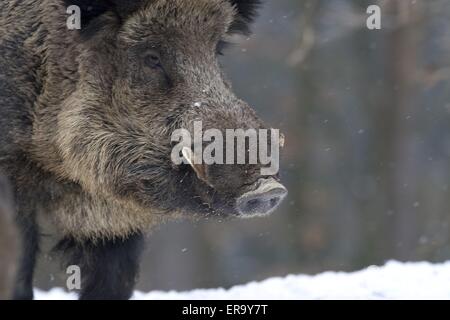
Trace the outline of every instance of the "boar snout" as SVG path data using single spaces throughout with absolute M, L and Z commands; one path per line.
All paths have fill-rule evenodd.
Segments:
M 283 185 L 271 178 L 269 179 L 260 179 L 256 184 L 256 190 L 248 192 L 237 199 L 237 207 L 240 217 L 248 217 L 268 215 L 276 209 L 287 195 L 287 189 Z

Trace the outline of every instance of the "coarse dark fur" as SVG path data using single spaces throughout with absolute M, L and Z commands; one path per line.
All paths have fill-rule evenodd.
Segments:
M 217 56 L 228 35 L 239 32 L 247 33 L 259 0 L 147 0 L 125 1 L 2 0 L 0 7 L 0 169 L 6 172 L 14 187 L 18 219 L 24 243 L 15 296 L 19 299 L 32 299 L 32 282 L 35 259 L 39 241 L 38 215 L 44 215 L 53 221 L 62 239 L 60 249 L 71 257 L 70 262 L 82 266 L 82 299 L 107 298 L 130 298 L 135 280 L 143 234 L 153 226 L 168 219 L 196 215 L 234 216 L 236 199 L 260 178 L 258 166 L 207 166 L 200 177 L 188 165 L 174 166 L 170 159 L 171 149 L 170 134 L 177 128 L 192 128 L 193 120 L 202 120 L 204 128 L 265 128 L 264 124 L 247 104 L 236 97 L 221 70 Z M 72 4 L 79 5 L 82 11 L 82 30 L 68 30 L 66 7 Z

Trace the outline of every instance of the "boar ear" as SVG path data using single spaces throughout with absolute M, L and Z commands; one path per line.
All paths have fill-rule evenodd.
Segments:
M 197 177 L 201 180 L 206 183 L 208 183 L 207 179 L 206 166 L 205 164 L 197 164 L 195 160 L 195 156 L 191 148 L 187 147 L 182 148 L 182 153 L 183 157 L 189 164 L 193 169 L 197 175 Z
M 232 25 L 230 31 L 233 32 L 246 34 L 250 34 L 250 25 L 253 21 L 257 14 L 257 10 L 261 5 L 262 0 L 229 0 L 236 9 L 237 11 L 237 18 Z
M 127 1 L 125 0 L 64 0 L 66 7 L 70 6 L 75 5 L 79 7 L 81 12 L 81 33 L 94 33 L 96 29 L 100 29 L 100 26 L 90 26 L 91 22 L 103 14 L 107 12 L 112 12 L 116 13 L 118 17 L 123 20 L 129 15 L 138 9 L 142 4 L 142 0 Z
M 111 10 L 112 6 L 110 2 L 105 0 L 104 1 L 98 0 L 64 0 L 64 3 L 67 8 L 70 6 L 74 5 L 79 7 L 81 12 L 81 27 L 82 29 L 88 25 L 94 19 L 106 12 Z
M 125 19 L 130 15 L 135 12 L 141 7 L 143 6 L 144 0 L 109 0 L 108 2 L 112 3 L 114 5 L 114 9 L 117 14 L 123 19 Z

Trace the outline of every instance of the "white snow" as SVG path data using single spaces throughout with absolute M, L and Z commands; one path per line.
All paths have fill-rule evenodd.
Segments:
M 243 285 L 236 286 L 229 289 L 198 289 L 187 292 L 178 292 L 172 291 L 168 292 L 154 291 L 149 293 L 135 292 L 133 299 L 145 300 L 180 299 L 199 300 L 203 299 L 234 300 L 249 299 L 247 300 L 296 299 L 302 300 L 321 299 L 438 299 L 450 299 L 450 261 L 442 264 L 432 264 L 427 262 L 413 263 L 403 263 L 392 261 L 381 267 L 372 266 L 360 271 L 351 273 L 337 272 L 327 272 L 315 276 L 299 275 L 290 275 L 283 278 L 271 278 L 261 282 L 253 282 Z M 47 292 L 36 290 L 35 298 L 40 300 L 65 299 L 75 299 L 76 295 L 72 293 L 66 293 L 63 289 L 57 288 Z

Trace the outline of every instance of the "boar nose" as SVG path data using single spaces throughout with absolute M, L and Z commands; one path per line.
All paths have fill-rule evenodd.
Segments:
M 258 182 L 259 186 L 255 191 L 249 192 L 240 197 L 237 201 L 237 208 L 242 217 L 249 217 L 257 215 L 266 215 L 274 211 L 280 204 L 287 194 L 286 188 L 281 184 L 272 179 L 269 179 Z

